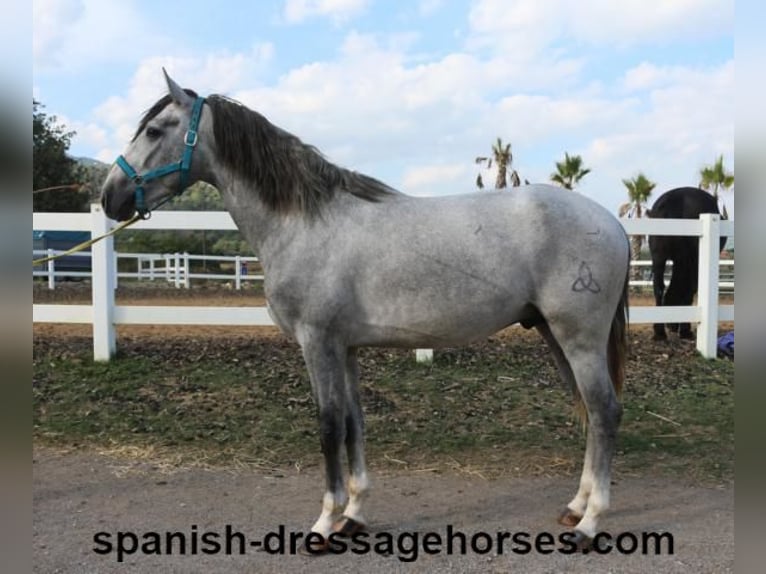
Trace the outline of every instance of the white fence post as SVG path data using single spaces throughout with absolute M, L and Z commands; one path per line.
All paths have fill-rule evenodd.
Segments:
M 713 358 L 717 356 L 718 294 L 720 243 L 720 222 L 718 214 L 700 214 L 702 233 L 699 243 L 699 268 L 697 302 L 700 309 L 700 321 L 697 328 L 697 349 L 704 358 Z
M 47 264 L 48 274 L 48 288 L 52 290 L 55 289 L 55 259 L 50 259 Z M 47 251 L 47 257 L 53 257 L 56 251 L 50 247 Z
M 240 291 L 241 287 L 241 259 L 238 254 L 235 258 L 235 289 Z
M 421 363 L 431 363 L 433 360 L 433 349 L 416 349 L 415 354 L 416 362 Z
M 110 236 L 92 245 L 92 300 L 94 361 L 107 361 L 112 358 L 116 350 L 116 340 L 114 320 L 115 290 L 115 275 L 113 237 Z M 99 204 L 93 203 L 91 207 L 92 223 L 91 229 L 92 237 L 96 237 L 107 233 L 110 229 L 110 224 Z
M 118 259 L 115 254 L 113 254 L 112 261 L 113 261 L 114 277 L 114 286 L 113 286 L 115 290 L 117 289 L 119 280 L 118 263 Z
M 177 252 L 175 252 L 174 257 L 174 284 L 175 288 L 180 289 L 180 254 Z
M 183 257 L 184 263 L 183 267 L 184 277 L 184 287 L 189 290 L 190 286 L 190 274 L 189 253 L 185 251 Z

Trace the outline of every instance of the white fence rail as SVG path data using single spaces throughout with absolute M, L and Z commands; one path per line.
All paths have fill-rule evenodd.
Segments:
M 178 252 L 170 254 L 146 253 L 129 253 L 115 252 L 116 265 L 120 261 L 132 261 L 130 267 L 136 271 L 119 271 L 118 264 L 116 275 L 117 283 L 122 279 L 132 279 L 142 281 L 153 281 L 158 280 L 173 284 L 177 288 L 191 288 L 192 280 L 217 281 L 224 281 L 233 285 L 239 291 L 247 281 L 263 281 L 264 275 L 249 271 L 249 264 L 259 262 L 258 257 L 213 255 L 200 255 Z M 67 265 L 56 265 L 59 260 L 53 259 L 37 269 L 33 269 L 33 277 L 46 277 L 49 290 L 55 289 L 57 280 L 65 278 L 91 278 L 92 272 L 72 269 Z M 734 260 L 721 259 L 719 263 L 719 292 L 734 292 Z M 630 279 L 629 283 L 631 287 L 652 287 L 651 272 L 651 260 L 631 260 L 631 267 L 641 269 L 642 279 Z M 193 272 L 193 261 L 210 261 L 220 269 L 220 263 L 230 263 L 231 273 L 201 271 Z M 54 256 L 64 251 L 51 249 L 33 250 L 33 257 Z M 92 254 L 88 251 L 67 255 L 66 257 L 77 257 L 89 260 Z M 673 263 L 670 260 L 666 266 L 665 284 L 668 285 Z
M 191 288 L 191 279 L 202 280 L 213 280 L 233 282 L 236 289 L 240 290 L 246 281 L 263 281 L 263 274 L 249 272 L 249 263 L 259 263 L 258 257 L 217 255 L 211 256 L 176 252 L 171 254 L 145 253 L 127 253 L 115 252 L 116 279 L 130 279 L 151 281 L 162 280 L 173 284 L 177 288 Z M 49 290 L 55 289 L 56 282 L 64 278 L 91 278 L 91 271 L 72 269 L 70 264 L 56 264 L 60 260 L 52 259 L 46 263 L 33 270 L 33 277 L 46 277 Z M 208 261 L 216 263 L 229 263 L 232 269 L 231 273 L 194 272 L 192 262 L 196 261 Z M 54 256 L 64 251 L 52 249 L 33 250 L 33 258 Z M 131 267 L 136 271 L 118 271 L 120 260 L 132 261 Z M 90 261 L 91 253 L 87 251 L 66 255 L 66 258 L 78 257 Z
M 274 325 L 265 308 L 131 306 L 116 305 L 114 293 L 118 276 L 112 236 L 92 246 L 92 305 L 33 304 L 33 322 L 72 323 L 93 324 L 94 360 L 110 360 L 116 349 L 115 324 L 176 324 L 269 326 Z M 620 220 L 629 234 L 689 236 L 700 237 L 699 285 L 696 305 L 685 307 L 631 307 L 630 323 L 688 322 L 697 324 L 697 348 L 704 357 L 716 357 L 716 338 L 718 321 L 734 321 L 734 305 L 718 305 L 719 281 L 719 238 L 734 235 L 734 221 L 719 221 L 718 216 L 705 214 L 698 220 L 628 219 Z M 234 223 L 227 212 L 206 212 L 160 211 L 152 214 L 152 218 L 135 224 L 132 229 L 217 230 L 236 230 Z M 33 229 L 57 231 L 90 231 L 94 237 L 106 233 L 112 226 L 99 205 L 93 204 L 89 214 L 33 213 Z M 418 350 L 418 358 L 428 358 L 429 350 Z M 56 276 L 49 274 L 49 283 Z M 181 275 L 176 273 L 174 281 Z

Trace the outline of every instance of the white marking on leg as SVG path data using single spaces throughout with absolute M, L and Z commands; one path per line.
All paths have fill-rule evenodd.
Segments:
M 578 516 L 583 516 L 589 503 L 589 499 L 593 485 L 593 475 L 590 458 L 586 456 L 583 469 L 581 476 L 578 490 L 574 498 L 569 503 L 567 507 Z
M 322 512 L 310 531 L 316 532 L 327 538 L 332 532 L 333 524 L 339 520 L 344 506 L 346 502 L 346 494 L 342 491 L 336 493 L 330 492 L 326 492 L 323 498 Z
M 362 513 L 362 504 L 366 498 L 369 488 L 369 480 L 365 471 L 360 474 L 351 476 L 348 483 L 349 497 L 349 501 L 343 513 L 344 516 L 362 524 L 366 525 L 367 522 Z
M 576 525 L 575 529 L 592 538 L 597 534 L 597 527 L 600 516 L 608 510 L 610 502 L 608 484 L 606 489 L 601 485 L 597 485 L 592 491 L 588 500 L 587 508 L 580 522 Z

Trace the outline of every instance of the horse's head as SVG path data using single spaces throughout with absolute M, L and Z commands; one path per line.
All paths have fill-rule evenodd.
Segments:
M 108 217 L 121 221 L 128 219 L 136 212 L 146 217 L 151 210 L 180 193 L 187 187 L 199 179 L 204 168 L 203 154 L 198 149 L 198 137 L 204 100 L 189 90 L 184 90 L 165 73 L 169 94 L 160 99 L 143 117 L 133 138 L 122 155 L 118 158 L 107 176 L 102 188 L 101 202 Z

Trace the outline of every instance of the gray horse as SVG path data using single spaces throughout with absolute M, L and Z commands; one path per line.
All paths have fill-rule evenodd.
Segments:
M 359 402 L 357 348 L 366 346 L 433 347 L 455 346 L 478 340 L 516 323 L 537 329 L 550 347 L 563 380 L 571 390 L 587 425 L 587 444 L 578 492 L 559 516 L 559 522 L 575 530 L 571 538 L 582 547 L 597 533 L 598 519 L 609 506 L 611 461 L 622 411 L 618 396 L 624 375 L 629 247 L 622 225 L 607 210 L 579 194 L 544 185 L 529 185 L 510 192 L 488 192 L 433 198 L 409 197 L 370 177 L 335 166 L 314 149 L 237 102 L 215 95 L 203 99 L 179 86 L 165 74 L 169 92 L 145 113 L 133 138 L 103 184 L 102 203 L 109 217 L 119 220 L 148 213 L 198 179 L 218 188 L 229 213 L 262 261 L 269 312 L 282 331 L 296 339 L 302 349 L 318 413 L 327 484 L 320 516 L 311 529 L 323 540 L 354 533 L 368 525 L 362 507 L 369 485 L 365 462 L 362 409 Z M 351 472 L 346 490 L 342 460 L 344 446 Z

